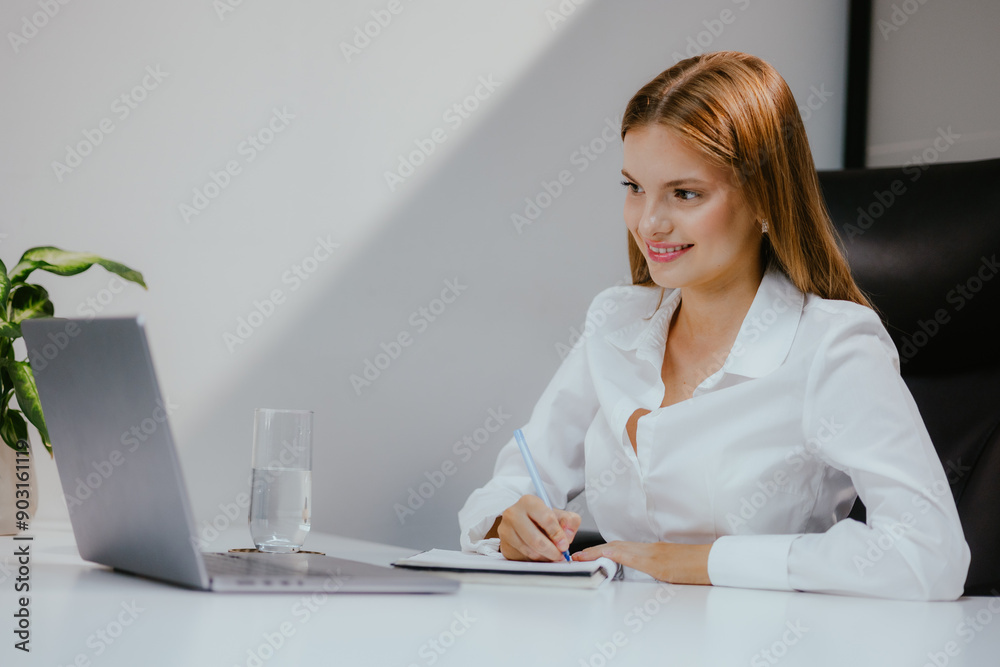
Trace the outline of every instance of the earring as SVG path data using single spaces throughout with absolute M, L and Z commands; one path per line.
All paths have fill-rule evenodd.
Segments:
M 769 228 L 768 223 L 766 218 L 762 219 L 761 226 L 762 233 L 765 234 L 767 233 Z

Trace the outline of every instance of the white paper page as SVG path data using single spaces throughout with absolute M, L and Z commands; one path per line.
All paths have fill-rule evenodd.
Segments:
M 609 578 L 614 576 L 619 565 L 610 559 L 602 557 L 593 561 L 551 562 L 514 561 L 503 558 L 463 552 L 439 549 L 433 549 L 398 561 L 398 563 L 460 569 L 499 571 L 517 573 L 593 573 L 600 569 L 604 570 Z

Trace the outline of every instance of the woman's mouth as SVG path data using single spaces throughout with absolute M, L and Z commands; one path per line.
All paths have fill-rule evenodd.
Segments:
M 672 244 L 674 245 L 661 244 L 653 245 L 646 241 L 648 258 L 655 262 L 669 262 L 674 260 L 686 253 L 689 249 L 693 247 L 693 244 Z

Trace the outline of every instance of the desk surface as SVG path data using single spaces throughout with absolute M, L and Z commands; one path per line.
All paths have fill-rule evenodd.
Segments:
M 37 526 L 31 550 L 31 655 L 14 650 L 10 619 L 16 605 L 11 537 L 0 538 L 0 615 L 4 617 L 0 665 L 103 665 L 264 667 L 273 665 L 416 666 L 558 665 L 599 667 L 625 665 L 835 665 L 980 666 L 1000 663 L 1000 598 L 964 598 L 956 602 L 919 603 L 824 595 L 616 581 L 596 590 L 464 584 L 458 593 L 443 595 L 397 595 L 221 594 L 190 591 L 121 574 L 80 560 L 68 526 Z M 306 547 L 336 556 L 380 564 L 411 554 L 414 550 L 313 533 Z M 224 534 L 212 548 L 246 547 L 244 530 Z

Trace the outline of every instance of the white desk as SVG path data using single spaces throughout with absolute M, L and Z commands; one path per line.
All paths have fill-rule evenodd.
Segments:
M 0 569 L 1 665 L 29 665 L 216 666 L 331 665 L 344 666 L 505 665 L 611 665 L 833 665 L 982 666 L 1000 664 L 1000 598 L 967 598 L 951 603 L 917 603 L 807 594 L 616 581 L 596 590 L 465 584 L 457 594 L 431 595 L 261 595 L 201 593 L 124 575 L 80 561 L 68 527 L 35 525 L 31 569 L 31 655 L 14 650 L 10 619 L 15 607 L 14 580 Z M 413 550 L 312 533 L 306 548 L 381 565 Z M 222 536 L 213 546 L 219 550 L 246 544 L 245 529 Z M 13 550 L 12 538 L 0 538 L 1 565 Z

